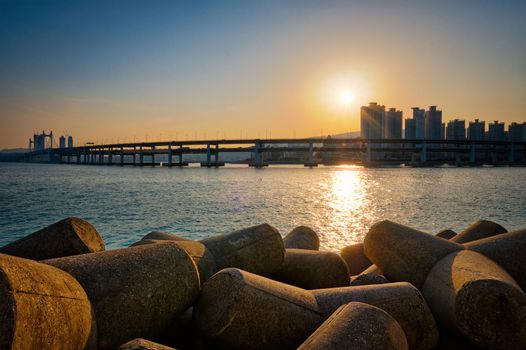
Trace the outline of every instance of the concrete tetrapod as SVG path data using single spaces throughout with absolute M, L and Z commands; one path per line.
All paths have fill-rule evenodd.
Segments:
M 460 244 L 445 240 L 411 228 L 386 220 L 373 225 L 365 237 L 364 242 L 365 255 L 380 268 L 387 279 L 391 281 L 406 281 L 421 289 L 428 274 L 437 262 L 447 255 L 454 252 L 465 248 Z
M 447 229 L 440 231 L 434 236 L 448 240 L 452 239 L 453 237 L 457 236 L 457 233 L 454 231 L 450 229 Z
M 480 253 L 490 258 L 504 268 L 514 278 L 524 291 L 526 290 L 526 228 L 476 241 L 465 244 L 466 248 Z
M 363 243 L 358 243 L 351 245 L 345 247 L 340 250 L 340 255 L 346 263 L 349 269 L 350 275 L 357 275 L 373 264 L 365 254 Z
M 466 250 L 451 253 L 439 261 L 430 272 L 424 284 L 423 294 L 439 323 L 443 326 L 459 331 L 474 343 L 485 349 L 524 349 L 526 345 L 526 296 L 514 280 L 504 269 L 488 258 L 478 253 Z
M 486 220 L 480 220 L 471 225 L 454 237 L 450 239 L 452 242 L 461 243 L 465 243 L 497 235 L 508 232 L 505 228 L 498 224 L 494 222 Z
M 92 347 L 96 336 L 96 331 L 92 322 L 91 306 L 87 296 L 80 284 L 70 275 L 54 267 L 39 263 L 31 260 L 0 254 L 0 349 L 83 349 Z M 93 340 L 90 342 L 90 334 Z
M 199 277 L 195 263 L 187 253 L 173 241 L 160 244 L 154 244 L 49 260 L 43 262 L 57 267 L 69 273 L 78 280 L 86 292 L 93 306 L 97 322 L 98 336 L 98 347 L 102 349 L 115 348 L 127 341 L 139 337 L 152 338 L 161 332 L 193 303 L 199 292 Z
M 404 331 L 394 318 L 384 311 L 374 306 L 358 302 L 353 302 L 340 306 L 297 350 L 323 350 L 327 349 L 336 350 L 345 350 L 349 349 L 358 350 L 367 350 L 371 349 L 380 350 L 408 350 L 408 345 Z
M 315 231 L 309 227 L 305 226 L 299 226 L 295 228 L 283 238 L 284 247 L 288 249 L 298 249 L 319 250 L 320 243 L 319 238 Z
M 305 289 L 315 289 L 348 286 L 350 281 L 349 272 L 345 263 L 339 255 L 331 252 L 325 252 L 313 250 L 297 249 L 286 249 L 284 263 L 278 270 L 271 274 L 269 278 Z
M 268 275 L 278 269 L 282 264 L 284 260 L 284 248 L 282 238 L 278 230 L 267 224 L 259 225 L 236 231 L 229 234 L 211 237 L 200 241 L 211 252 L 218 270 L 229 267 L 237 267 L 247 271 L 262 275 Z
M 377 307 L 385 311 L 393 317 L 400 325 L 404 331 L 408 343 L 409 349 L 430 349 L 434 347 L 438 339 L 438 333 L 435 321 L 427 304 L 419 290 L 410 284 L 405 282 L 370 285 L 313 290 L 309 291 L 315 296 L 319 306 L 327 317 L 343 304 L 351 302 L 363 302 Z
M 0 248 L 0 253 L 36 260 L 40 260 L 96 252 L 104 250 L 104 243 L 101 237 L 95 228 L 88 222 L 79 218 L 73 217 L 62 220 Z
M 350 282 L 350 286 L 368 285 L 377 284 L 381 284 L 390 283 L 390 281 L 388 280 L 382 275 L 371 273 L 367 274 L 363 274 L 352 276 L 351 277 Z
M 119 350 L 175 350 L 174 348 L 170 347 L 160 344 L 147 340 L 140 338 L 136 338 L 126 343 L 121 345 L 118 349 Z
M 161 231 L 152 231 L 144 236 L 142 239 L 162 240 L 183 241 L 188 241 L 189 239 L 173 234 Z
M 431 349 L 437 341 L 438 336 L 434 320 L 422 296 L 414 287 L 407 283 L 393 283 L 383 285 L 324 289 L 309 291 L 272 280 L 234 268 L 228 268 L 219 272 L 205 283 L 199 299 L 194 309 L 194 320 L 198 328 L 206 335 L 224 345 L 234 349 L 290 349 L 298 346 L 340 306 L 352 301 L 365 302 L 380 308 L 389 313 L 402 326 L 407 337 L 410 349 Z

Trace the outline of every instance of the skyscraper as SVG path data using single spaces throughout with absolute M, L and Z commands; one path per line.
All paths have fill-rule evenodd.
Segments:
M 368 106 L 362 106 L 360 111 L 361 117 L 361 137 L 365 139 L 379 139 L 383 138 L 384 125 L 385 113 L 385 106 L 379 105 L 375 102 L 371 102 Z
M 489 123 L 488 126 L 488 140 L 497 141 L 502 141 L 506 140 L 506 136 L 504 128 L 504 123 L 500 123 L 497 121 L 493 122 L 495 123 Z
M 449 140 L 465 140 L 466 138 L 466 134 L 465 121 L 463 120 L 456 119 L 448 122 L 446 129 L 446 139 Z
M 385 113 L 384 126 L 384 138 L 389 139 L 402 139 L 402 111 L 398 110 L 395 108 L 391 108 Z
M 479 119 L 475 119 L 475 121 L 471 122 L 469 122 L 468 133 L 468 139 L 471 140 L 475 141 L 480 140 L 484 140 L 485 138 L 485 122 L 483 121 L 479 121 Z
M 405 120 L 405 139 L 416 139 L 415 119 L 407 118 Z
M 440 140 L 442 132 L 441 133 L 442 127 L 442 110 L 437 110 L 436 106 L 430 106 L 428 111 L 425 112 L 425 139 L 434 140 Z
M 415 125 L 415 139 L 424 139 L 425 137 L 425 113 L 424 109 L 421 109 L 417 107 L 412 107 L 413 113 L 413 118 Z

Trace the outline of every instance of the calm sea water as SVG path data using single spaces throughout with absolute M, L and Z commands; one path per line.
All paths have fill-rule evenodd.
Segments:
M 379 220 L 388 219 L 432 233 L 447 228 L 458 230 L 481 218 L 497 221 L 509 230 L 526 227 L 526 168 L 384 168 L 368 169 L 357 167 L 323 167 L 312 169 L 300 167 L 272 167 L 264 169 L 254 169 L 244 166 L 215 169 L 193 168 L 148 168 L 0 163 L 0 246 L 68 216 L 78 216 L 91 222 L 103 236 L 108 248 L 122 247 L 133 243 L 152 230 L 161 230 L 179 234 L 188 238 L 198 239 L 265 222 L 269 223 L 285 234 L 297 225 L 309 225 L 319 233 L 323 249 L 337 250 L 346 245 L 361 241 L 371 225 Z

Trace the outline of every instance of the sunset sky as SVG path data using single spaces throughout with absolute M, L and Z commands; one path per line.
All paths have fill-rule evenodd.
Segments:
M 53 130 L 56 135 L 71 134 L 77 143 L 168 139 L 317 136 L 359 130 L 359 106 L 371 101 L 402 109 L 406 118 L 412 106 L 439 105 L 445 120 L 460 118 L 526 122 L 526 1 L 201 1 L 8 1 L 0 0 L 0 148 L 25 147 L 34 130 Z

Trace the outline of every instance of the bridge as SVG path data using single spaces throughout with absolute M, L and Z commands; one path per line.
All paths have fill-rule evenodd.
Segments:
M 17 161 L 34 162 L 96 165 L 142 166 L 160 166 L 177 167 L 185 166 L 192 162 L 199 162 L 202 167 L 220 167 L 227 163 L 244 164 L 259 168 L 274 164 L 302 164 L 308 167 L 315 167 L 319 165 L 356 164 L 367 166 L 402 165 L 411 166 L 433 166 L 445 164 L 457 166 L 507 165 L 512 166 L 526 166 L 526 142 L 499 141 L 447 140 L 369 139 L 356 138 L 341 139 L 330 138 L 280 139 L 252 139 L 169 141 L 88 145 L 75 147 L 53 148 L 28 152 L 18 157 Z M 237 154 L 242 156 L 234 159 L 226 154 Z

